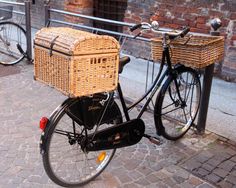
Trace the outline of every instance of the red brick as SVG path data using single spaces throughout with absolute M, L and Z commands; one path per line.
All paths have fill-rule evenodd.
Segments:
M 181 27 L 180 25 L 174 24 L 165 24 L 164 26 L 168 28 L 175 29 L 177 29 Z
M 187 13 L 195 14 L 199 14 L 200 13 L 200 9 L 198 8 L 196 8 L 188 7 L 186 10 Z
M 184 14 L 183 17 L 183 19 L 194 21 L 197 19 L 197 15 L 188 14 Z
M 201 24 L 205 24 L 206 23 L 206 19 L 202 17 L 198 17 L 196 20 L 197 23 Z
M 233 35 L 231 38 L 231 40 L 236 40 L 236 35 Z
M 201 33 L 208 34 L 209 34 L 209 31 L 204 29 L 196 28 L 191 28 L 191 32 Z
M 131 23 L 135 23 L 135 20 L 134 20 L 130 18 L 124 18 L 124 22 Z
M 192 27 L 196 27 L 196 22 L 194 21 L 189 21 L 189 26 Z
M 236 20 L 236 12 L 232 12 L 234 13 L 231 13 L 230 18 L 232 20 Z
M 217 17 L 221 18 L 225 16 L 223 12 L 212 10 L 210 10 L 209 12 L 209 16 L 210 15 L 213 17 Z
M 135 22 L 141 22 L 142 18 L 139 16 L 133 15 L 132 14 L 131 19 L 135 20 Z
M 188 26 L 189 25 L 188 21 L 180 19 L 174 19 L 173 22 L 175 24 L 184 26 Z
M 165 17 L 159 16 L 157 17 L 156 18 L 157 21 L 161 21 L 166 22 L 168 20 L 166 19 L 170 19 Z M 171 22 L 172 24 L 172 19 Z
M 176 12 L 182 13 L 186 11 L 186 7 L 176 6 L 174 9 L 175 13 Z
M 224 19 L 221 19 L 222 23 L 222 27 L 227 27 L 229 23 L 230 20 L 226 18 L 222 18 Z

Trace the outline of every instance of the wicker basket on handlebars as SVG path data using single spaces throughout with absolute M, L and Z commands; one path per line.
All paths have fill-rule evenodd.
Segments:
M 35 79 L 55 88 L 70 97 L 77 97 L 91 95 L 97 93 L 109 91 L 116 89 L 118 81 L 119 51 L 119 44 L 114 37 L 97 35 L 86 32 L 64 27 L 57 27 L 53 28 L 44 28 L 37 32 L 34 41 L 34 50 L 35 54 L 34 73 Z
M 174 65 L 175 64 L 179 63 L 189 67 L 196 68 L 202 68 L 214 63 L 223 59 L 224 49 L 224 37 L 222 36 L 187 36 L 184 38 L 180 38 L 173 41 L 171 41 L 170 46 L 171 61 Z M 153 60 L 156 61 L 161 60 L 162 56 L 163 47 L 162 46 L 162 38 L 154 38 L 151 43 L 152 45 L 152 52 Z

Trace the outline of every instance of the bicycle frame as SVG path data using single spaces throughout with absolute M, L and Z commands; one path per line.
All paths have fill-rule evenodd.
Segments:
M 147 101 L 145 103 L 141 109 L 137 117 L 137 119 L 140 119 L 142 116 L 153 97 L 160 87 L 164 79 L 168 74 L 172 73 L 174 69 L 172 68 L 171 63 L 169 49 L 169 45 L 167 44 L 165 36 L 164 35 L 163 43 L 163 47 L 162 58 L 159 72 L 151 86 L 142 97 L 135 102 L 131 105 L 127 107 L 127 106 L 124 99 L 122 90 L 120 85 L 118 82 L 118 87 L 117 89 L 120 99 L 124 114 L 127 121 L 131 120 L 130 119 L 130 117 L 128 111 L 135 107 L 136 106 L 146 98 L 148 97 Z M 167 68 L 164 73 L 165 74 L 162 74 L 163 70 L 163 67 L 165 63 L 166 60 Z M 179 96 L 180 96 L 179 91 L 177 91 Z M 149 98 L 148 96 L 149 94 Z

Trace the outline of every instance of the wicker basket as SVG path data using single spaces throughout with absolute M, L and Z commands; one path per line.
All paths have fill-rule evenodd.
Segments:
M 170 51 L 171 55 L 171 60 L 173 64 L 175 64 L 179 63 L 194 68 L 202 68 L 214 63 L 223 59 L 224 49 L 224 37 L 220 36 L 215 37 L 211 36 L 193 36 L 189 39 L 188 37 L 182 38 L 172 41 L 170 45 L 171 49 Z M 163 48 L 162 47 L 162 38 L 154 38 L 156 39 L 152 39 L 152 52 L 153 60 L 161 60 Z
M 86 32 L 63 27 L 59 27 L 57 28 L 44 28 L 37 33 L 34 41 L 35 59 L 34 69 L 35 79 L 47 84 L 59 90 L 69 97 L 77 97 L 89 95 L 102 92 L 114 90 L 117 86 L 118 80 L 119 52 L 119 44 L 113 37 L 107 36 L 100 36 Z

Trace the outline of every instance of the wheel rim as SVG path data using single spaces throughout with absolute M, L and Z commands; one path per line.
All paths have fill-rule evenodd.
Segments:
M 200 84 L 198 79 L 194 73 L 186 71 L 188 72 L 183 72 L 177 76 L 177 84 L 179 88 L 181 99 L 178 95 L 177 89 L 173 79 L 167 88 L 164 96 L 163 97 L 161 113 L 161 118 L 162 124 L 165 129 L 165 134 L 170 137 L 175 138 L 181 137 L 184 133 L 188 131 L 194 120 L 198 111 L 200 100 Z
M 59 130 L 65 132 L 63 133 L 73 132 L 72 121 L 70 117 L 65 114 L 60 120 L 55 128 L 55 130 L 49 142 L 49 146 L 47 154 L 48 156 L 48 164 L 53 177 L 50 177 L 58 184 L 66 186 L 81 185 L 88 182 L 100 174 L 105 168 L 108 164 L 112 158 L 116 150 L 109 150 L 94 152 L 89 152 L 87 153 L 83 151 L 78 143 L 70 145 L 68 141 L 68 137 L 64 135 L 56 133 Z M 82 126 L 76 124 L 76 132 L 79 134 L 82 130 Z M 68 125 L 72 125 L 70 129 L 68 129 Z
M 14 64 L 20 61 L 24 58 L 24 55 L 19 51 L 18 46 L 20 46 L 23 52 L 26 52 L 27 47 L 26 44 L 27 44 L 26 40 L 26 36 L 24 30 L 16 25 L 12 23 L 10 23 L 6 22 L 8 23 L 1 23 L 0 26 L 0 54 L 1 52 L 0 62 L 3 64 L 9 65 Z

